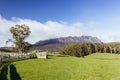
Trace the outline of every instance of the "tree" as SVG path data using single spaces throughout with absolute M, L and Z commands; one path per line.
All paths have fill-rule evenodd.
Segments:
M 79 57 L 83 57 L 84 55 L 82 53 L 81 45 L 79 44 L 67 44 L 69 45 L 65 45 L 65 46 L 61 48 L 60 53 L 60 54 L 74 56 Z
M 10 30 L 11 35 L 12 33 L 13 39 L 9 39 L 8 42 L 13 42 L 19 54 L 23 53 L 24 52 L 26 48 L 29 44 L 28 42 L 25 42 L 25 39 L 29 36 L 31 32 L 29 27 L 23 24 L 24 25 L 16 25 L 15 27 L 11 27 Z

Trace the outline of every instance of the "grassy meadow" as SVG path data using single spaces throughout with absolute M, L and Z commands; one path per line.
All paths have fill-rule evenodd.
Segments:
M 31 59 L 19 61 L 11 63 L 6 67 L 5 66 L 6 73 L 4 75 L 0 75 L 0 77 L 2 76 L 6 77 L 5 78 L 1 80 L 9 79 L 7 80 L 120 80 L 120 55 L 118 54 L 114 54 L 96 53 L 83 57 L 85 58 L 73 57 L 69 56 L 55 55 L 50 54 L 48 57 L 50 58 L 48 59 Z M 5 72 L 4 70 L 3 72 Z

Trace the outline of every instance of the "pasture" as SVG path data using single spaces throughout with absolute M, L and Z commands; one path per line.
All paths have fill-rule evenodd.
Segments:
M 100 53 L 96 53 L 83 57 L 85 58 L 74 57 L 61 55 L 57 54 L 57 55 L 50 54 L 48 57 L 48 59 L 33 59 L 23 60 L 11 63 L 9 63 L 4 66 L 2 70 L 3 70 L 4 74 L 2 73 L 0 76 L 0 80 L 120 80 L 120 67 L 119 69 L 120 63 L 120 55 L 118 54 L 110 54 Z

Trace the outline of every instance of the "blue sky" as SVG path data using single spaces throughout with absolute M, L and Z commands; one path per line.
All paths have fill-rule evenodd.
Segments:
M 106 20 L 110 17 L 116 17 L 120 12 L 120 0 L 0 0 L 0 14 L 4 17 L 10 19 L 12 17 L 27 18 L 36 20 L 44 22 L 48 20 L 61 21 L 73 22 L 80 21 L 84 21 L 95 20 L 99 21 Z
M 36 41 L 41 40 L 58 37 L 70 36 L 89 35 L 94 36 L 100 38 L 103 42 L 107 42 L 120 41 L 120 35 L 119 37 L 120 31 L 119 32 L 120 28 L 120 0 L 0 0 L 0 16 L 1 14 L 0 21 L 0 37 L 2 41 L 4 41 L 8 38 L 10 38 L 10 35 L 6 34 L 9 30 L 10 26 L 14 26 L 16 24 L 24 24 L 29 25 L 32 31 L 30 38 L 27 40 L 34 44 Z M 34 36 L 34 40 L 29 39 L 32 37 L 33 38 Z M 39 35 L 42 37 L 38 37 L 38 33 L 39 31 Z M 4 42 L 1 43 L 3 45 Z M 50 29 L 52 28 L 53 30 Z

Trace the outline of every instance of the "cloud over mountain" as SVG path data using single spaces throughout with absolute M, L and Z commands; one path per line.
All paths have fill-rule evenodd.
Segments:
M 82 27 L 78 25 L 80 25 L 80 23 L 76 25 L 72 24 L 67 24 L 62 22 L 48 21 L 44 23 L 39 22 L 34 20 L 28 19 L 22 19 L 13 17 L 12 19 L 8 20 L 4 18 L 1 16 L 0 17 L 0 38 L 1 38 L 0 40 L 4 42 L 0 43 L 1 44 L 3 43 L 4 44 L 6 40 L 12 37 L 9 32 L 9 28 L 12 26 L 15 26 L 17 24 L 25 24 L 30 27 L 31 31 L 31 34 L 29 38 L 28 37 L 28 41 L 32 42 L 30 43 L 35 43 L 37 41 L 46 39 L 59 37 L 63 36 L 61 37 L 65 36 L 63 37 L 68 36 L 77 36 L 81 35 L 80 27 Z
M 48 39 L 53 38 L 63 37 L 70 36 L 77 36 L 86 35 L 86 34 L 88 35 L 95 36 L 101 39 L 103 40 L 101 41 L 115 41 L 115 38 L 118 42 L 120 37 L 120 36 L 112 34 L 103 34 L 102 28 L 101 30 L 100 28 L 101 24 L 94 22 L 85 23 L 77 22 L 73 23 L 61 22 L 52 21 L 50 20 L 43 23 L 35 20 L 28 19 L 18 18 L 14 17 L 10 19 L 9 20 L 4 18 L 5 17 L 0 16 L 0 46 L 5 46 L 5 42 L 7 39 L 12 38 L 12 37 L 9 32 L 9 28 L 12 26 L 15 26 L 17 24 L 25 24 L 30 27 L 31 31 L 31 35 L 30 36 L 27 40 L 31 43 L 34 43 L 40 40 Z M 111 39 L 108 38 L 111 37 Z

